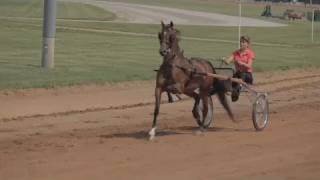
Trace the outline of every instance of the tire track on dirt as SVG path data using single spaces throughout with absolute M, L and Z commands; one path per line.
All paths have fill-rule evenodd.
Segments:
M 293 90 L 299 88 L 305 87 L 309 87 L 314 85 L 320 83 L 320 74 L 312 74 L 314 75 L 309 75 L 292 77 L 257 83 L 255 87 L 254 87 L 257 91 L 261 92 L 263 91 L 272 94 Z M 9 118 L 4 118 L 0 119 L 0 120 L 4 122 L 16 120 L 23 120 L 32 118 L 43 117 L 49 117 L 66 116 L 70 115 L 87 113 L 94 112 L 99 112 L 115 110 L 122 110 L 129 109 L 154 105 L 153 101 L 148 102 L 140 102 L 132 104 L 126 104 L 118 106 L 101 107 L 89 108 L 81 110 L 75 110 L 62 112 L 58 112 L 46 114 L 36 114 L 32 115 L 20 116 Z M 178 102 L 188 101 L 193 99 L 186 97 Z M 160 104 L 168 104 L 167 100 L 163 100 Z
M 277 88 L 271 91 L 268 92 L 270 93 L 275 93 L 287 91 L 299 88 L 301 88 L 309 86 L 313 86 L 315 84 L 319 84 L 320 82 L 320 80 L 319 80 L 312 82 L 300 83 L 298 84 L 285 87 L 283 87 Z
M 312 86 L 316 83 L 319 83 L 320 81 L 320 75 L 312 75 L 308 76 L 298 77 L 288 78 L 282 79 L 271 82 L 264 82 L 257 84 L 256 89 L 262 91 L 264 91 L 268 93 L 276 93 L 291 90 L 299 88 L 308 86 Z
M 154 105 L 154 102 L 146 102 L 144 103 L 126 104 L 127 105 L 115 106 L 106 107 L 96 108 L 89 108 L 82 110 L 75 110 L 62 112 L 58 112 L 46 114 L 36 114 L 32 115 L 20 116 L 9 118 L 4 118 L 0 119 L 0 121 L 6 122 L 16 120 L 23 120 L 31 118 L 50 117 L 65 116 L 77 114 L 80 114 L 94 112 L 98 112 L 114 110 L 122 110 L 134 108 L 147 106 Z M 190 98 L 184 98 L 180 100 L 178 101 L 180 102 L 190 100 Z M 170 102 L 162 101 L 161 104 L 167 104 Z
M 320 74 L 316 74 L 314 75 L 310 75 L 304 76 L 294 77 L 282 79 L 271 81 L 259 82 L 254 85 L 258 85 L 257 86 L 269 85 L 283 82 L 295 80 L 307 79 L 311 78 L 320 77 Z

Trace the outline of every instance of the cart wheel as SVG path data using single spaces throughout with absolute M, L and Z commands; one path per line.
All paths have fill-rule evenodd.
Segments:
M 210 126 L 213 120 L 213 104 L 211 96 L 208 96 L 208 112 L 206 118 L 203 118 L 202 109 L 203 111 L 203 104 L 201 99 L 200 99 L 198 104 L 196 105 L 196 109 L 199 116 L 197 117 L 199 118 L 196 118 L 197 123 L 200 127 L 202 124 L 202 127 L 207 128 Z
M 264 92 L 263 94 L 258 94 L 253 104 L 252 117 L 253 122 L 254 126 L 257 131 L 261 131 L 267 126 L 269 119 L 269 105 L 268 101 L 267 96 Z

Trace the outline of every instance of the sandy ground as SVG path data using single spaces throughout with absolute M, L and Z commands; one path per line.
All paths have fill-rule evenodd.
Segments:
M 255 88 L 269 93 L 270 109 L 270 124 L 263 132 L 255 132 L 251 119 L 251 106 L 247 96 L 243 94 L 240 98 L 239 102 L 231 103 L 233 110 L 240 123 L 236 124 L 230 121 L 218 102 L 214 97 L 215 111 L 215 118 L 214 125 L 201 135 L 196 134 L 196 124 L 191 114 L 192 100 L 184 97 L 182 101 L 171 104 L 166 103 L 166 97 L 160 109 L 158 136 L 154 142 L 147 141 L 147 133 L 150 129 L 153 111 L 153 81 L 124 83 L 101 86 L 85 86 L 47 90 L 43 89 L 36 89 L 21 91 L 9 91 L 0 93 L 1 106 L 0 111 L 0 179 L 37 179 L 41 180 L 52 179 L 128 179 L 132 180 L 163 179 L 304 179 L 308 180 L 319 179 L 320 173 L 319 139 L 320 135 L 320 70 L 313 69 L 271 73 L 257 73 Z
M 181 9 L 164 7 L 145 5 L 134 4 L 118 2 L 103 1 L 91 0 L 63 0 L 61 1 L 79 2 L 94 5 L 115 13 L 118 16 L 115 22 L 128 23 L 156 24 L 158 24 L 162 20 L 166 22 L 172 21 L 177 24 L 184 25 L 203 25 L 226 26 L 238 26 L 239 22 L 239 18 L 235 16 L 230 16 L 221 14 L 213 13 L 208 13 L 196 11 L 187 10 L 183 10 L 183 6 L 182 4 Z M 242 26 L 265 27 L 272 27 L 287 26 L 283 24 L 265 21 L 252 18 L 242 17 L 241 24 Z
M 169 105 L 164 98 L 159 118 L 158 135 L 155 141 L 151 142 L 147 141 L 147 133 L 150 129 L 154 105 L 153 95 L 154 87 L 154 82 L 150 81 L 123 83 L 101 86 L 83 86 L 67 88 L 49 89 L 35 89 L 19 91 L 0 91 L 0 179 L 12 180 L 17 179 L 32 179 L 36 180 L 57 179 L 113 179 L 122 180 L 204 179 L 303 179 L 310 180 L 319 179 L 320 175 L 319 137 L 320 133 L 320 70 L 314 69 L 267 73 L 257 73 L 255 88 L 269 93 L 270 109 L 270 124 L 263 132 L 256 132 L 253 127 L 251 119 L 251 111 L 250 96 L 242 95 L 239 101 L 231 104 L 236 117 L 241 123 L 234 124 L 230 121 L 220 105 L 214 97 L 215 111 L 215 118 L 213 126 L 206 132 L 200 135 L 196 133 L 196 124 L 191 114 L 193 101 L 186 97 L 181 101 Z

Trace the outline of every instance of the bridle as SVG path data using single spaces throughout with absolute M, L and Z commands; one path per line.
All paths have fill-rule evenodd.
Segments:
M 182 66 L 180 65 L 174 64 L 173 61 L 178 55 L 178 53 L 177 55 L 173 49 L 172 51 L 174 39 L 175 40 L 177 40 L 176 33 L 177 33 L 176 30 L 171 27 L 162 27 L 164 28 L 162 32 L 160 33 L 159 34 L 160 47 L 159 51 L 160 55 L 164 58 L 164 60 L 161 66 L 161 68 L 167 69 L 168 68 L 175 68 L 179 69 L 188 77 L 188 81 L 191 80 L 193 75 L 195 71 L 192 64 L 191 64 L 189 60 L 186 60 L 191 67 L 192 68 Z

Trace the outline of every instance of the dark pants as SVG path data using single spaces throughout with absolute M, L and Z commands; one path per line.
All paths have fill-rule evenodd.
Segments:
M 236 72 L 233 77 L 235 78 L 239 78 L 241 79 L 248 84 L 251 84 L 252 86 L 253 82 L 253 78 L 252 73 L 248 72 Z M 236 83 L 232 83 L 232 86 L 234 90 L 240 91 L 240 84 Z

